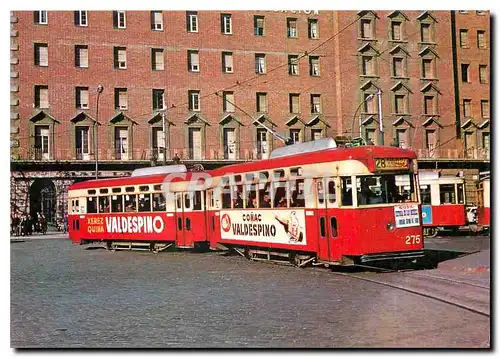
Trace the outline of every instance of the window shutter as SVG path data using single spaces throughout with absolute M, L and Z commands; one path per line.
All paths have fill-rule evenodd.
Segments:
M 226 93 L 225 96 L 225 111 L 228 112 L 233 112 L 235 111 L 234 100 L 234 94 L 232 93 Z
M 43 108 L 48 108 L 49 104 L 48 99 L 48 88 L 44 87 L 40 87 L 39 91 L 40 93 L 40 107 Z
M 118 27 L 118 13 L 117 11 L 113 11 L 113 25 L 114 27 Z
M 291 109 L 292 113 L 299 113 L 299 96 L 295 95 L 292 95 L 291 98 Z
M 155 50 L 154 55 L 155 53 L 155 69 L 158 70 L 164 70 L 164 61 L 163 50 Z
M 225 70 L 228 72 L 232 72 L 233 70 L 233 59 L 232 54 L 225 54 L 224 63 L 225 61 Z
M 88 108 L 89 102 L 89 97 L 88 99 L 89 94 L 88 89 L 82 89 L 80 92 L 80 98 L 81 96 L 80 102 L 81 100 L 81 107 L 84 108 Z
M 371 38 L 371 25 L 370 21 L 364 21 L 362 25 L 363 29 L 362 28 L 363 32 L 362 37 L 365 38 Z
M 265 94 L 260 94 L 258 98 L 259 102 L 259 111 L 262 112 L 267 112 L 267 103 L 266 99 L 267 99 Z
M 39 62 L 40 66 L 48 66 L 48 47 L 44 45 L 42 45 L 38 47 L 39 55 Z
M 74 11 L 74 24 L 76 25 L 80 25 L 79 11 Z
M 36 23 L 40 23 L 40 11 L 34 11 L 34 22 Z
M 79 52 L 80 58 L 80 67 L 88 67 L 88 48 L 80 48 Z
M 191 55 L 191 70 L 195 71 L 199 71 L 199 54 L 196 52 L 191 52 L 190 57 Z
M 163 27 L 163 23 L 162 12 L 155 12 L 154 15 L 154 25 L 156 30 L 161 30 Z
M 127 92 L 124 90 L 120 90 L 119 93 L 119 105 L 120 109 L 125 109 L 128 107 L 127 98 Z

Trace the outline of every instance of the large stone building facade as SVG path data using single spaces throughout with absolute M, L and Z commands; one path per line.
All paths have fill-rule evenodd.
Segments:
M 490 98 L 490 13 L 481 11 L 58 11 L 16 11 L 11 13 L 11 188 L 13 207 L 19 211 L 44 211 L 49 218 L 64 215 L 65 193 L 70 183 L 95 177 L 96 153 L 100 176 L 126 175 L 135 168 L 171 161 L 176 154 L 187 164 L 201 163 L 206 168 L 242 161 L 266 158 L 272 149 L 283 144 L 264 127 L 270 128 L 295 141 L 306 141 L 323 137 L 361 137 L 376 144 L 395 145 L 411 148 L 419 154 L 421 168 L 440 169 L 469 176 L 471 194 L 474 175 L 489 168 Z M 380 90 L 382 106 L 377 105 Z

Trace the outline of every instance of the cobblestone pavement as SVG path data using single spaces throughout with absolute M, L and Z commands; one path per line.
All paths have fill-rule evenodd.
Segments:
M 448 304 L 375 284 L 333 274 L 327 270 L 295 268 L 248 261 L 238 256 L 220 256 L 215 253 L 164 252 L 159 254 L 136 252 L 112 252 L 104 250 L 87 250 L 64 239 L 32 240 L 11 244 L 11 346 L 15 348 L 40 347 L 55 348 L 74 347 L 116 348 L 123 347 L 137 348 L 234 347 L 346 347 L 489 347 L 490 319 Z

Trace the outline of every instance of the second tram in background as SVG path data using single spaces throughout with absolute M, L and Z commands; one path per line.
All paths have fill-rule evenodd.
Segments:
M 477 208 L 477 230 L 488 230 L 490 226 L 490 171 L 480 173 L 479 180 L 477 184 L 477 201 L 478 199 Z
M 461 227 L 465 227 L 469 225 L 467 214 L 465 195 L 465 178 L 451 175 L 443 175 L 438 171 L 419 171 L 419 180 L 421 203 L 423 232 L 425 237 L 433 237 L 437 235 L 439 231 L 448 230 L 455 232 Z M 397 181 L 400 192 L 404 193 L 408 184 L 402 178 L 398 178 Z

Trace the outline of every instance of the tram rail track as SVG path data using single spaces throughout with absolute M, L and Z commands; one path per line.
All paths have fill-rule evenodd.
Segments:
M 355 274 L 338 272 L 333 272 L 333 274 L 347 277 L 377 284 L 407 292 L 455 306 L 486 317 L 490 317 L 490 288 L 482 285 L 473 284 L 459 280 L 455 280 L 432 275 L 420 274 L 417 272 L 401 272 L 385 273 L 377 278 L 363 276 L 359 274 Z M 440 284 L 432 284 L 440 282 Z

